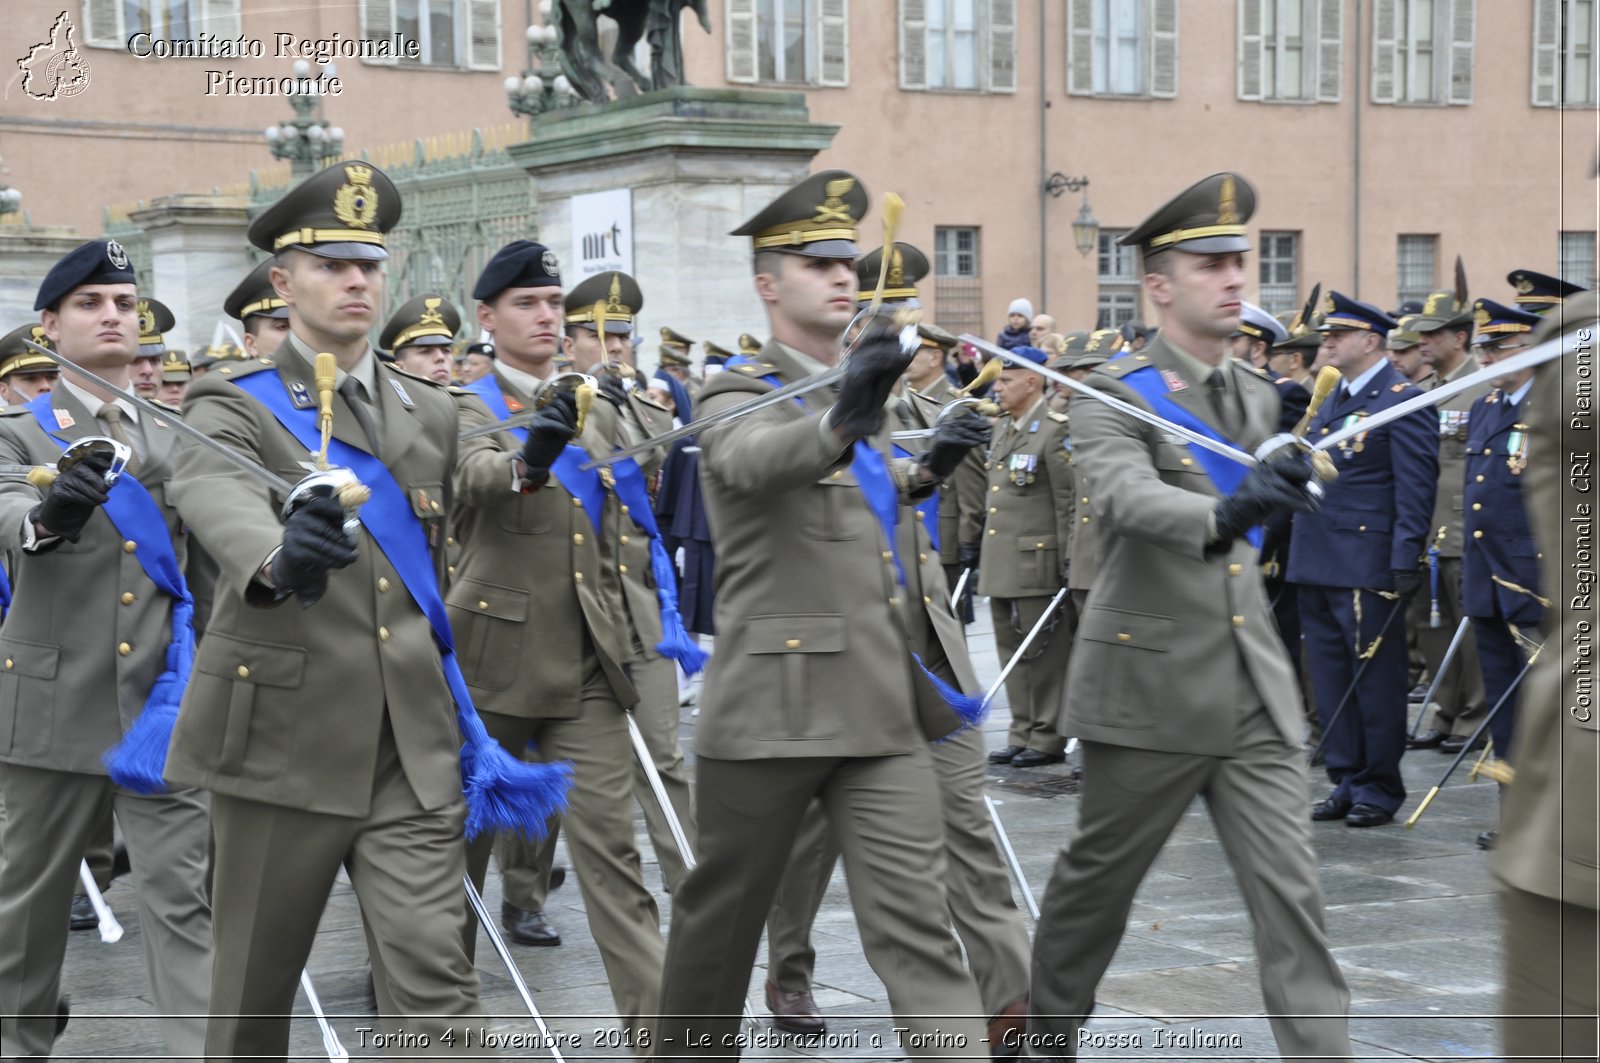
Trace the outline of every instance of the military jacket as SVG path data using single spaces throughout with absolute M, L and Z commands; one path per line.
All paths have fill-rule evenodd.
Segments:
M 899 754 L 926 740 L 918 712 L 949 712 L 915 666 L 903 613 L 909 591 L 898 578 L 893 547 L 867 503 L 852 468 L 853 448 L 842 447 L 816 416 L 832 403 L 831 387 L 702 431 L 701 484 L 717 551 L 715 611 L 717 645 L 706 671 L 696 741 L 696 755 L 722 759 L 829 756 L 869 757 Z M 698 409 L 706 417 L 770 389 L 768 375 L 784 384 L 807 378 L 806 369 L 775 342 L 768 342 L 753 362 L 718 374 L 707 384 Z M 887 430 L 870 443 L 884 459 L 902 503 L 924 495 L 909 460 L 891 461 Z M 901 557 L 903 565 L 917 564 L 924 588 L 942 585 L 936 557 Z
M 1438 435 L 1435 416 L 1422 409 L 1336 447 L 1332 456 L 1340 475 L 1324 485 L 1326 494 L 1318 511 L 1294 516 L 1287 579 L 1292 582 L 1325 586 L 1393 590 L 1393 570 L 1418 568 L 1427 547 L 1438 482 Z M 1358 394 L 1346 395 L 1342 386 L 1326 400 L 1307 430 L 1311 440 L 1375 414 L 1420 393 L 1386 362 Z
M 1100 549 L 1094 584 L 1079 619 L 1067 687 L 1063 730 L 1084 740 L 1163 751 L 1221 755 L 1232 753 L 1240 713 L 1263 704 L 1288 744 L 1301 744 L 1302 710 L 1298 684 L 1271 614 L 1253 545 L 1242 537 L 1223 550 L 1207 543 L 1211 516 L 1221 493 L 1184 440 L 1082 396 L 1073 402 L 1075 464 L 1098 523 Z M 1160 336 L 1143 351 L 1115 359 L 1089 373 L 1086 383 L 1098 390 L 1148 410 L 1143 398 L 1120 378 L 1152 364 L 1168 383 L 1170 399 L 1219 432 L 1204 386 Z M 1249 452 L 1273 433 L 1280 413 L 1276 391 L 1266 379 L 1243 373 L 1235 375 L 1245 427 L 1234 443 Z
M 1434 544 L 1441 529 L 1446 529 L 1445 537 L 1437 543 L 1442 557 L 1463 557 L 1463 481 L 1471 419 L 1476 402 L 1490 390 L 1487 384 L 1446 399 L 1435 407 L 1439 433 L 1439 483 L 1429 535 L 1425 548 Z M 1443 377 L 1430 375 L 1426 391 L 1477 371 L 1480 367 L 1476 359 L 1469 355 L 1453 372 Z
M 941 564 L 954 565 L 959 564 L 959 548 L 962 543 L 978 543 L 983 530 L 985 479 L 982 448 L 973 448 L 939 489 L 937 525 L 939 533 L 938 553 Z M 934 427 L 940 409 L 957 395 L 941 375 L 929 391 L 908 390 L 904 406 L 906 427 L 912 429 L 930 429 Z M 932 503 L 931 499 L 918 503 L 914 514 L 921 520 Z M 921 449 L 931 447 L 931 437 Z M 918 451 L 918 447 L 908 445 L 907 450 Z
M 1042 401 L 1024 416 L 1020 426 L 1008 415 L 1002 415 L 994 432 L 987 462 L 987 526 L 982 537 L 979 593 L 1005 599 L 1054 594 L 1061 588 L 1061 564 L 1071 558 L 1077 498 L 1067 415 L 1053 411 Z
M 525 495 L 514 489 L 512 461 L 521 451 L 522 443 L 508 431 L 486 437 L 492 444 L 459 465 L 455 473 L 454 535 L 461 550 L 446 601 L 468 684 L 478 708 L 508 716 L 545 719 L 578 717 L 585 683 L 592 669 L 601 670 L 620 704 L 630 707 L 638 698 L 621 665 L 625 658 L 615 546 L 605 536 L 615 535 L 616 517 L 590 511 L 553 476 Z M 594 456 L 609 453 L 619 436 L 618 412 L 608 401 L 596 399 L 576 443 Z M 462 430 L 493 422 L 494 416 L 475 395 L 460 395 Z M 497 370 L 493 376 L 513 414 L 531 406 L 533 396 L 522 394 Z
M 1530 461 L 1529 426 L 1522 418 L 1527 400 L 1515 405 L 1504 392 L 1494 391 L 1472 404 L 1464 459 L 1465 537 L 1462 561 L 1462 611 L 1470 617 L 1493 617 L 1498 612 L 1511 622 L 1525 626 L 1539 623 L 1544 610 L 1538 601 L 1540 553 L 1524 506 L 1523 483 Z
M 142 709 L 153 684 L 163 670 L 171 633 L 172 600 L 150 580 L 128 543 L 102 509 L 92 514 L 77 543 L 57 540 L 30 554 L 22 549 L 24 523 L 43 495 L 24 481 L 0 482 L 0 550 L 8 554 L 14 598 L 0 630 L 0 761 L 59 771 L 105 775 L 100 755 L 117 742 Z M 174 431 L 145 411 L 139 416 L 146 452 L 136 474 L 161 511 L 181 564 L 186 542 L 168 491 L 175 455 L 184 447 Z M 54 467 L 62 452 L 24 405 L 0 412 L 0 462 Z M 95 415 L 63 387 L 51 394 L 51 406 L 66 442 L 105 433 Z
M 353 565 L 329 573 L 325 596 L 308 609 L 277 595 L 257 577 L 282 540 L 281 497 L 208 449 L 191 445 L 180 452 L 170 492 L 184 520 L 208 546 L 220 569 L 211 617 L 182 706 L 166 768 L 168 780 L 242 798 L 315 812 L 357 817 L 368 814 L 381 735 L 389 727 L 407 779 L 425 809 L 438 809 L 461 799 L 460 736 L 431 626 L 388 558 L 363 525 Z M 436 564 L 441 568 L 451 476 L 458 455 L 456 402 L 444 389 L 379 363 L 375 368 L 381 457 L 423 527 Z M 280 350 L 278 358 L 228 363 L 195 380 L 185 396 L 184 417 L 189 424 L 293 483 L 305 475 L 309 453 L 266 407 L 233 382 L 274 367 L 294 400 L 316 401 L 312 366 L 289 350 Z M 334 394 L 334 438 L 368 454 L 371 448 L 344 395 Z

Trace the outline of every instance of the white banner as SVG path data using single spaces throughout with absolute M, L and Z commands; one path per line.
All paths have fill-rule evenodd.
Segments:
M 571 249 L 568 268 L 563 270 L 563 283 L 569 288 L 579 281 L 602 272 L 619 271 L 632 275 L 634 270 L 632 191 L 624 188 L 572 196 L 571 201 Z

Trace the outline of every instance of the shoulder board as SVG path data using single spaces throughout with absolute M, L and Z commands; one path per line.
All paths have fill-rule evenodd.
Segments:
M 384 364 L 382 368 L 394 373 L 405 377 L 408 382 L 421 382 L 436 388 L 447 389 L 453 385 L 438 382 L 429 377 L 414 373 L 395 365 Z
M 235 379 L 274 367 L 274 361 L 269 358 L 258 359 L 241 361 L 231 361 L 216 366 L 210 371 L 229 379 Z
M 0 407 L 0 417 L 16 417 L 26 415 L 31 415 L 31 411 L 27 407 L 25 403 L 20 405 Z
M 1091 373 L 1101 373 L 1116 378 L 1141 366 L 1132 364 L 1132 358 L 1124 358 L 1106 362 L 1092 369 Z
M 1055 411 L 1050 411 L 1047 416 L 1056 423 L 1065 424 L 1068 422 L 1068 414 Z
M 1262 369 L 1248 362 L 1235 359 L 1235 365 L 1239 368 L 1252 375 L 1267 381 L 1271 382 L 1272 378 Z
M 449 394 L 456 396 L 475 395 L 476 393 L 471 391 L 467 388 L 456 384 L 443 385 Z
M 735 371 L 739 372 L 748 376 L 755 376 L 764 375 L 775 370 L 775 366 L 769 363 L 756 363 L 752 362 L 739 365 L 735 367 Z
M 947 404 L 946 400 L 929 395 L 911 388 L 908 393 L 922 403 L 935 410 L 940 409 Z

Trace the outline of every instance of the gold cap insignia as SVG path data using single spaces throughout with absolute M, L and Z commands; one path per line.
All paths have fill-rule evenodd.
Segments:
M 827 183 L 825 187 L 825 197 L 823 202 L 818 208 L 814 220 L 815 224 L 826 224 L 838 222 L 850 223 L 854 221 L 842 197 L 848 194 L 855 186 L 856 182 L 855 178 L 841 178 Z
M 1480 304 L 1476 309 L 1474 317 L 1475 323 L 1480 328 L 1488 325 L 1491 320 L 1491 316 L 1488 310 Z
M 890 288 L 899 288 L 904 287 L 904 271 L 903 254 L 898 248 L 894 248 L 891 253 L 889 270 L 887 276 L 886 286 Z
M 613 273 L 610 287 L 606 304 L 606 313 L 612 317 L 627 316 L 631 313 L 630 308 L 623 303 L 621 297 L 620 274 Z
M 1423 315 L 1431 317 L 1440 314 L 1440 303 L 1445 300 L 1449 300 L 1453 304 L 1453 297 L 1447 292 L 1439 291 L 1429 294 L 1424 307 Z
M 1219 206 L 1217 224 L 1222 225 L 1234 225 L 1239 224 L 1240 220 L 1237 210 L 1235 181 L 1232 175 L 1226 175 L 1221 183 L 1219 194 Z
M 1337 309 L 1335 301 L 1331 293 L 1327 298 L 1325 304 L 1325 313 L 1332 313 Z
M 424 325 L 445 325 L 443 316 L 439 309 L 442 299 L 435 297 L 425 299 L 425 309 L 419 317 L 418 323 Z
M 345 168 L 347 182 L 335 191 L 332 208 L 337 219 L 345 225 L 358 229 L 368 228 L 376 217 L 378 206 L 378 194 L 371 182 L 373 172 L 370 167 L 351 165 Z
M 1530 280 L 1524 276 L 1518 276 L 1515 285 L 1517 292 L 1524 295 L 1532 293 L 1535 289 L 1535 285 Z
M 155 316 L 147 300 L 138 300 L 137 307 L 138 323 L 141 336 L 151 336 L 155 334 Z

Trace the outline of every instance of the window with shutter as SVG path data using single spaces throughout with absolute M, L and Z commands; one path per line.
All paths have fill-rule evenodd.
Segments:
M 1095 91 L 1094 68 L 1094 15 L 1093 0 L 1068 0 L 1068 28 L 1067 57 L 1068 93 L 1076 95 L 1092 95 Z
M 756 72 L 759 81 L 798 84 L 817 83 L 817 39 L 821 31 L 817 0 L 756 0 L 755 17 Z
M 1397 304 L 1410 299 L 1424 300 L 1435 287 L 1438 236 L 1434 235 L 1410 234 L 1400 234 L 1397 239 Z
M 1178 77 L 1178 23 L 1177 0 L 1150 0 L 1151 8 L 1148 23 L 1151 27 L 1148 47 L 1150 58 L 1150 95 L 1160 98 L 1172 98 L 1177 95 Z
M 1476 12 L 1476 0 L 1449 0 L 1449 81 L 1448 102 L 1457 105 L 1469 104 L 1473 101 L 1474 78 L 1474 47 Z
M 1135 248 L 1122 245 L 1117 241 L 1131 230 L 1102 228 L 1099 235 L 1098 254 L 1098 271 L 1097 328 L 1116 328 L 1136 318 L 1141 286 L 1138 257 Z
M 1558 275 L 1563 281 L 1593 290 L 1597 283 L 1596 231 L 1563 231 L 1559 234 L 1558 251 Z
M 725 14 L 726 38 L 725 68 L 727 80 L 736 83 L 752 83 L 758 80 L 756 48 L 756 11 L 755 0 L 726 0 Z
M 467 0 L 467 34 L 466 65 L 473 70 L 499 70 L 501 66 L 500 0 Z
M 1240 54 L 1238 76 L 1239 99 L 1281 102 L 1336 102 L 1340 99 L 1342 76 L 1342 0 L 1240 0 L 1238 11 Z
M 381 40 L 390 39 L 397 29 L 396 18 L 396 0 L 360 0 L 359 12 L 360 16 L 359 30 L 363 39 L 370 40 Z M 372 65 L 396 65 L 399 59 L 395 57 L 363 58 L 362 62 Z
M 1437 104 L 1466 105 L 1473 101 L 1476 0 L 1374 0 L 1372 98 L 1374 103 Z
M 1258 266 L 1259 272 L 1258 304 L 1270 313 L 1276 314 L 1299 308 L 1298 281 L 1298 255 L 1299 233 L 1290 231 L 1280 232 L 1262 231 L 1259 238 Z
M 1237 67 L 1237 97 L 1242 100 L 1259 100 L 1263 98 L 1263 63 L 1264 57 L 1263 34 L 1263 8 L 1274 0 L 1238 0 L 1239 52 Z
M 1397 30 L 1397 5 L 1405 0 L 1374 0 L 1373 6 L 1371 92 L 1372 102 L 1381 104 L 1397 102 L 1396 76 L 1398 61 Z
M 848 24 L 848 0 L 820 0 L 818 8 L 820 55 L 818 83 L 824 86 L 835 87 L 846 87 L 849 81 Z
M 1344 22 L 1343 0 L 1318 0 L 1317 22 L 1318 26 L 1317 51 L 1317 99 L 1321 102 L 1338 102 L 1342 96 L 1342 37 Z
M 122 49 L 128 37 L 123 28 L 123 12 L 120 0 L 82 0 L 83 42 L 93 47 Z
M 927 4 L 939 0 L 899 0 L 900 60 L 900 88 L 905 89 L 922 89 L 928 87 L 927 60 Z
M 1553 106 L 1557 104 L 1560 36 L 1559 24 L 1560 6 L 1566 0 L 1534 0 L 1531 80 L 1532 78 L 1532 103 L 1536 106 Z
M 240 8 L 240 0 L 197 0 L 200 4 L 200 23 L 199 28 L 214 37 L 225 39 L 236 38 L 242 34 L 242 22 Z
M 1017 87 L 1016 58 L 1016 0 L 990 0 L 988 49 L 989 71 L 988 88 L 994 92 L 1015 92 Z
M 1597 73 L 1595 50 L 1600 34 L 1600 4 L 1593 0 L 1564 0 L 1566 17 L 1561 20 L 1559 56 L 1564 75 L 1561 81 L 1561 104 L 1571 106 L 1589 106 L 1595 104 L 1600 93 L 1600 85 L 1596 85 Z
M 84 0 L 81 42 L 94 47 L 125 49 L 131 35 L 146 34 L 152 42 L 197 41 L 202 33 L 215 38 L 235 38 L 241 34 L 240 0 Z

